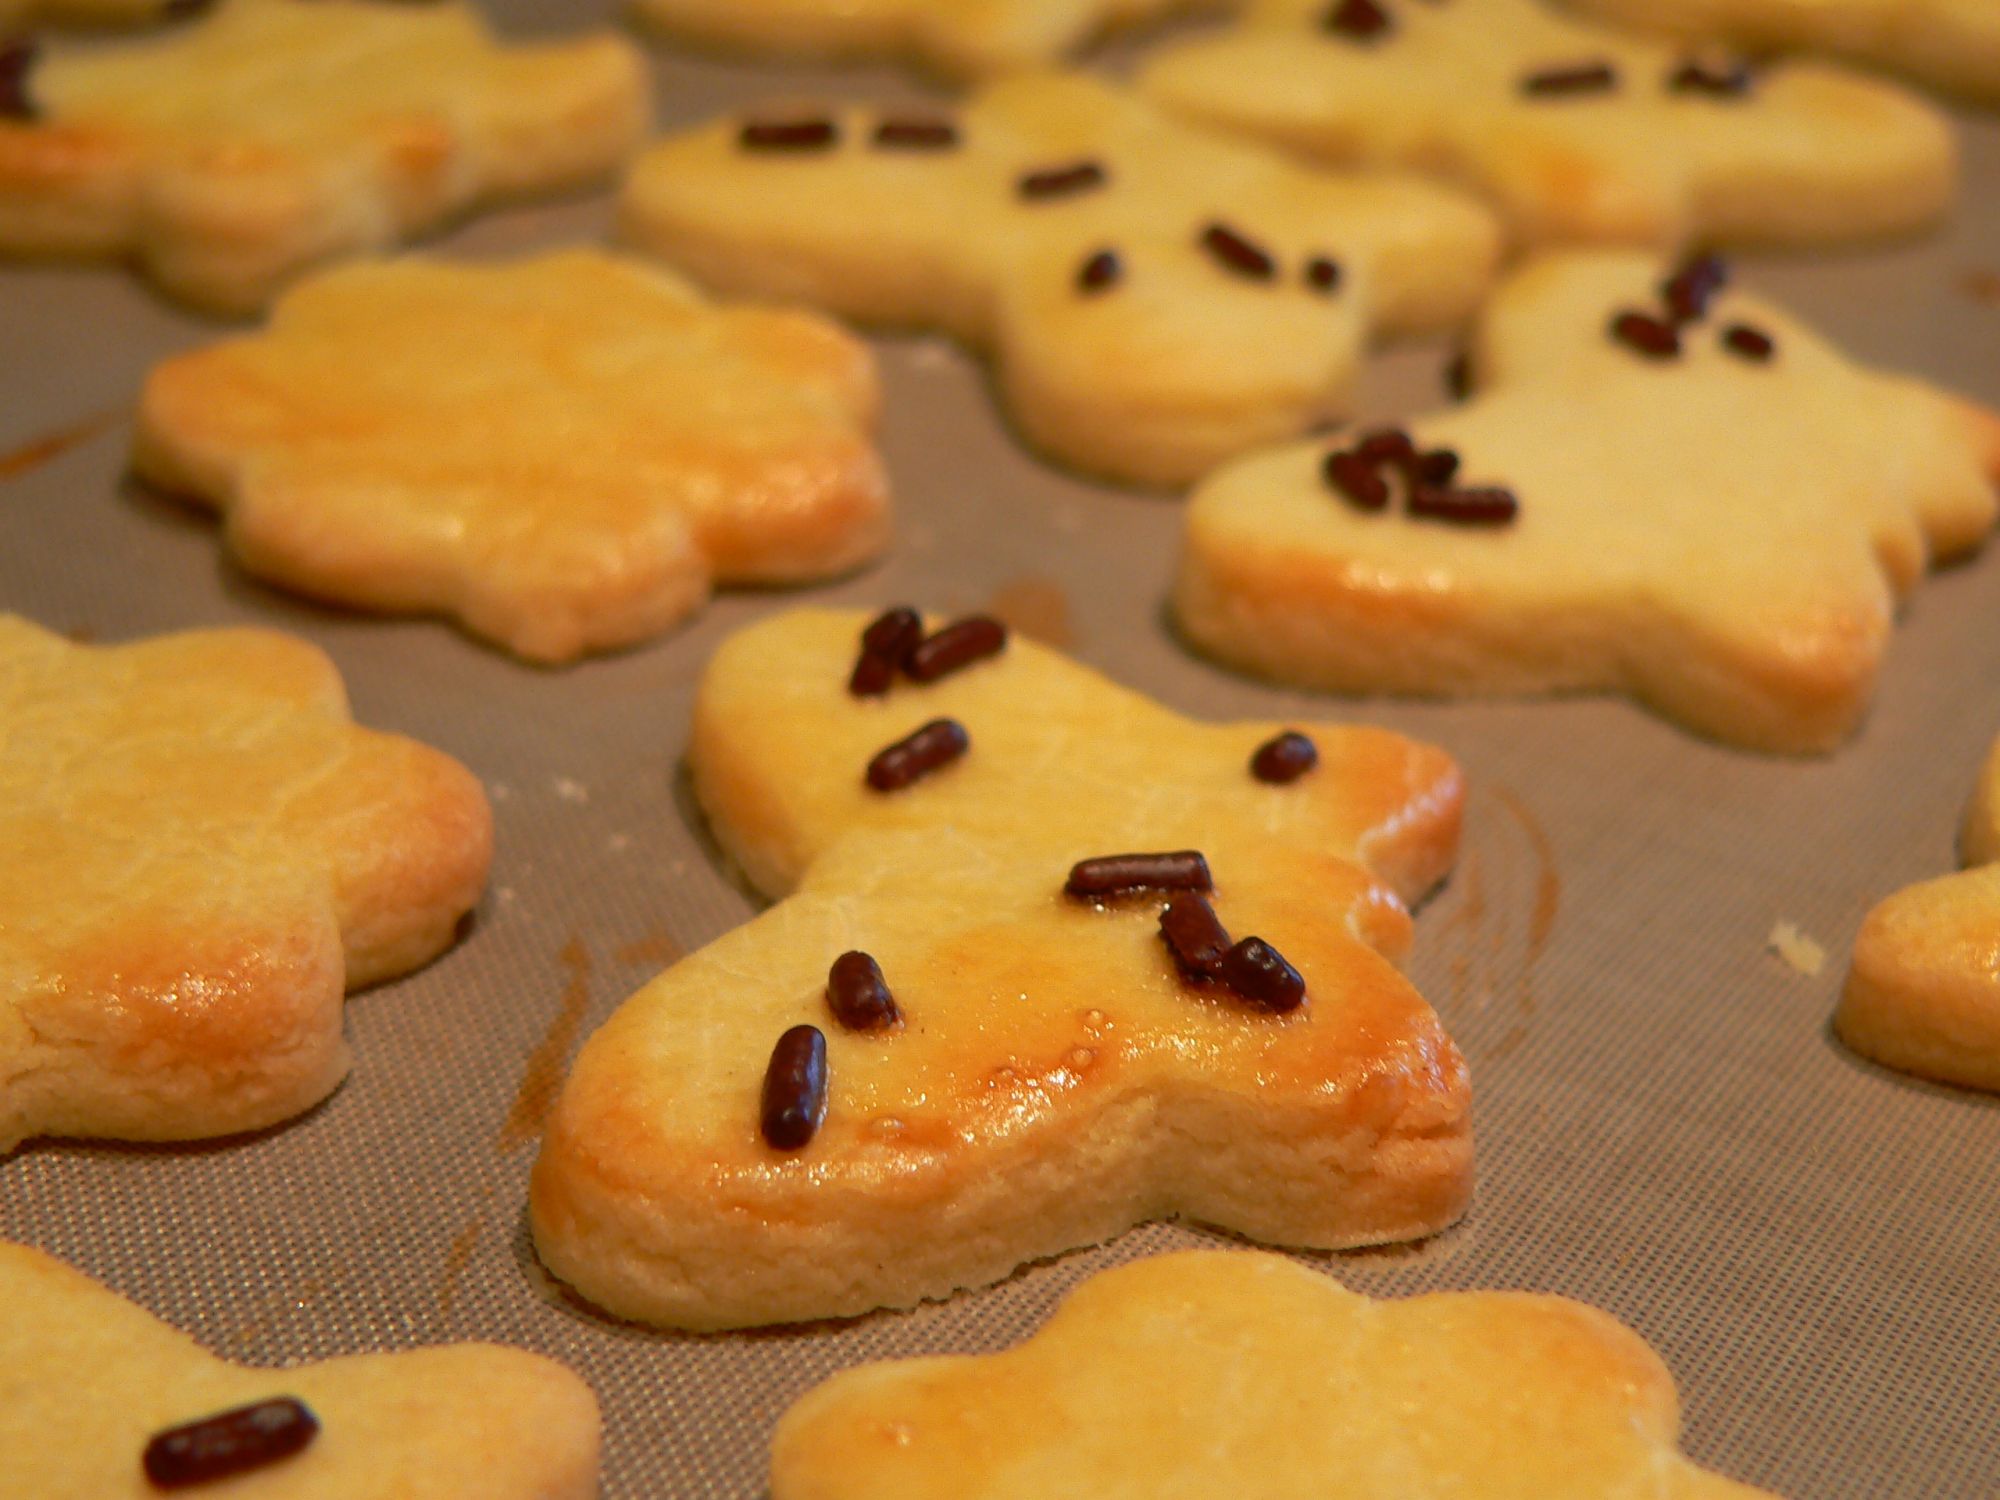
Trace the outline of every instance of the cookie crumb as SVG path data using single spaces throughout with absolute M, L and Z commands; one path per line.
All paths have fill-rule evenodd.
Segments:
M 1787 965 L 1799 974 L 1814 978 L 1821 973 L 1825 964 L 1826 952 L 1823 946 L 1804 933 L 1791 921 L 1779 920 L 1774 926 L 1767 940 L 1768 947 Z

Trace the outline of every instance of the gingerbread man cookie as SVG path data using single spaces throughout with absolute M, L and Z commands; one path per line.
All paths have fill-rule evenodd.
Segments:
M 1908 887 L 1874 907 L 1856 939 L 1851 973 L 1835 1017 L 1836 1032 L 1850 1047 L 1890 1067 L 1965 1086 L 2000 1091 L 2000 742 L 1995 742 L 1966 811 L 1960 838 L 1964 871 Z
M 479 1343 L 355 1357 L 265 1371 L 216 1359 L 190 1338 L 60 1261 L 25 1246 L 0 1243 L 0 1418 L 0 1466 L 9 1494 L 27 1500 L 137 1500 L 180 1491 L 301 1500 L 580 1500 L 597 1494 L 598 1410 L 589 1387 L 562 1364 L 518 1350 Z
M 1179 1213 L 1270 1242 L 1333 1247 L 1406 1239 L 1439 1231 L 1465 1210 L 1472 1180 L 1465 1065 L 1429 1008 L 1392 964 L 1411 938 L 1406 905 L 1441 878 L 1454 857 L 1463 787 L 1442 753 L 1366 727 L 1195 724 L 979 617 L 929 631 L 903 609 L 879 618 L 801 610 L 760 623 L 728 641 L 703 676 L 689 755 L 695 790 L 723 846 L 777 906 L 667 971 L 623 1006 L 582 1050 L 553 1115 L 533 1177 L 530 1218 L 544 1263 L 596 1304 L 638 1320 L 700 1329 L 850 1315 L 994 1281 L 1027 1260 L 1102 1240 L 1142 1220 Z
M 1601 1311 L 1560 1297 L 1514 1292 L 1447 1293 L 1377 1302 L 1276 1255 L 1210 1251 L 1159 1256 L 1096 1275 L 1071 1293 L 1036 1335 L 1005 1353 L 869 1364 L 843 1372 L 807 1394 L 780 1421 L 772 1445 L 772 1500 L 994 1500 L 1030 1494 L 1053 1500 L 1157 1500 L 1225 1493 L 1258 1500 L 1305 1496 L 1413 1500 L 1599 1500 L 1616 1494 L 1671 1500 L 1772 1500 L 1768 1495 L 1696 1467 L 1678 1450 L 1678 1400 L 1670 1371 L 1635 1333 Z
M 444 950 L 483 886 L 491 850 L 490 813 L 480 784 L 458 763 L 424 745 L 354 726 L 338 674 L 318 651 L 289 637 L 250 629 L 189 632 L 106 649 L 77 646 L 16 617 L 0 615 L 0 1152 L 36 1135 L 184 1141 L 260 1128 L 299 1114 L 334 1090 L 350 1063 L 340 1026 L 344 991 L 410 971 Z
M 147 382 L 134 461 L 142 477 L 225 513 L 228 545 L 251 572 L 315 596 L 376 610 L 447 613 L 472 632 L 532 660 L 555 663 L 655 636 L 701 606 L 714 582 L 768 585 L 828 577 L 874 556 L 887 539 L 887 482 L 871 441 L 876 401 L 874 365 L 865 347 L 819 317 L 765 308 L 717 306 L 668 273 L 585 249 L 500 267 L 408 260 L 336 268 L 305 281 L 279 304 L 268 331 L 166 361 Z
M 2000 102 L 2000 8 L 1987 0 L 1754 0 L 1564 0 L 1575 10 L 1604 20 L 1659 32 L 1693 46 L 1722 45 L 1758 53 L 1792 50 L 1831 52 L 1859 63 L 1901 73 L 1915 82 L 1985 104 Z
M 1946 118 L 1901 89 L 1828 65 L 1788 63 L 1752 68 L 1556 15 L 1534 0 L 1259 0 L 1241 28 L 1158 50 L 1141 71 L 1141 89 L 1178 112 L 1341 164 L 1421 167 L 1478 189 L 1497 207 L 1518 239 L 1529 244 L 1584 241 L 1670 248 L 1696 242 L 1820 246 L 1907 232 L 1935 222 L 1953 200 L 1957 176 L 1955 143 Z
M 1173 607 L 1185 636 L 1221 661 L 1278 680 L 1334 690 L 1457 696 L 1619 690 L 1718 740 L 1776 753 L 1825 752 L 1850 735 L 1866 710 L 1897 602 L 1931 563 L 1975 549 L 1994 521 L 2000 418 L 1922 383 L 1860 368 L 1775 306 L 1725 289 L 1726 266 L 1705 257 L 1670 277 L 1642 254 L 1576 251 L 1528 265 L 1503 288 L 1480 322 L 1470 364 L 1481 391 L 1467 406 L 1396 429 L 1351 434 L 1250 457 L 1214 475 L 1192 497 Z
M 212 11 L 182 27 L 120 45 L 15 58 L 0 117 L 0 255 L 130 257 L 169 293 L 210 311 L 240 313 L 258 310 L 299 270 L 332 257 L 388 247 L 480 205 L 583 186 L 606 177 L 639 141 L 649 113 L 649 86 L 641 56 L 627 41 L 605 34 L 552 43 L 501 45 L 466 0 L 417 5 L 368 0 L 220 0 Z
M 1371 334 L 1431 331 L 1459 322 L 1484 293 L 1499 245 L 1493 220 L 1471 200 L 1411 178 L 1332 175 L 1164 118 L 1124 89 L 1081 76 L 1031 75 L 993 85 L 958 111 L 767 109 L 667 139 L 643 155 L 624 193 L 624 234 L 720 288 L 803 300 L 868 324 L 939 329 L 992 357 L 1001 397 L 1027 439 L 1061 461 L 1124 481 L 1177 486 L 1241 449 L 1300 431 L 1346 405 L 1362 345 Z

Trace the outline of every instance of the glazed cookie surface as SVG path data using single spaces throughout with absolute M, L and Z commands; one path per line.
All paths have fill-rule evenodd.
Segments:
M 623 195 L 624 236 L 718 288 L 805 301 L 866 324 L 941 330 L 991 357 L 1001 398 L 1025 438 L 1058 461 L 1120 480 L 1162 486 L 1183 484 L 1243 448 L 1299 432 L 1348 404 L 1362 347 L 1372 335 L 1435 331 L 1464 319 L 1485 291 L 1500 246 L 1492 217 L 1467 197 L 1406 177 L 1331 174 L 1163 117 L 1125 89 L 1079 75 L 1026 75 L 989 87 L 957 111 L 773 108 L 670 137 L 643 155 Z
M 1250 1500 L 1369 1500 L 1390 1494 L 1410 1500 L 1597 1500 L 1616 1494 L 1664 1500 L 1752 1500 L 1763 1493 L 1696 1467 L 1678 1451 L 1679 1404 L 1671 1374 L 1639 1336 L 1606 1314 L 1564 1298 L 1513 1292 L 1448 1293 L 1377 1302 L 1276 1255 L 1206 1251 L 1160 1256 L 1102 1273 L 1073 1290 L 1038 1333 L 1005 1353 L 872 1364 L 845 1371 L 807 1394 L 782 1418 L 772 1443 L 772 1500 L 993 1500 L 1031 1494 L 1055 1500 L 1186 1500 L 1226 1493 Z
M 1027 1260 L 1098 1242 L 1144 1219 L 1182 1213 L 1272 1243 L 1346 1247 L 1439 1231 L 1465 1211 L 1472 1183 L 1469 1102 L 1463 1059 L 1394 963 L 1411 938 L 1406 906 L 1440 880 L 1455 855 L 1463 786 L 1445 755 L 1380 730 L 1305 725 L 1312 745 L 1269 749 L 1281 726 L 1195 724 L 1030 642 L 1014 638 L 938 678 L 849 686 L 864 615 L 797 611 L 755 625 L 724 644 L 701 682 L 690 760 L 696 794 L 725 850 L 777 906 L 673 967 L 625 1004 L 580 1053 L 555 1110 L 532 1181 L 531 1222 L 544 1263 L 596 1304 L 640 1321 L 705 1329 L 850 1315 L 996 1281 Z M 1135 852 L 1205 855 L 1204 875 L 1179 888 L 1077 895 L 1077 862 Z M 1225 929 L 1202 969 L 1161 936 L 1167 898 L 1190 920 Z M 921 660 L 935 661 L 990 629 L 977 621 L 928 636 Z
M 1830 65 L 1792 62 L 1749 68 L 1558 15 L 1536 0 L 1260 0 L 1237 29 L 1159 48 L 1140 69 L 1140 88 L 1172 110 L 1342 165 L 1421 167 L 1475 189 L 1495 205 L 1519 242 L 1585 242 L 1673 248 L 1696 243 L 1824 247 L 1923 229 L 1946 212 L 1957 187 L 1956 147 L 1947 118 L 1904 90 Z
M 300 284 L 279 303 L 267 330 L 168 360 L 149 378 L 141 405 L 134 467 L 151 482 L 223 513 L 230 550 L 251 572 L 314 596 L 374 610 L 448 614 L 473 633 L 531 660 L 552 663 L 650 638 L 697 610 L 714 584 L 775 584 L 829 577 L 873 557 L 888 539 L 887 481 L 871 440 L 878 394 L 872 356 L 837 327 L 805 313 L 712 303 L 676 277 L 643 264 L 580 248 L 501 266 L 410 259 L 329 269 Z
M 483 887 L 491 852 L 491 818 L 481 786 L 459 763 L 416 742 L 355 727 L 338 674 L 318 651 L 289 637 L 255 630 L 198 631 L 108 648 L 79 647 L 14 616 L 0 616 L 0 1151 L 38 1134 L 154 1141 L 200 1139 L 260 1128 L 297 1115 L 333 1091 L 350 1064 L 341 1026 L 344 991 L 409 971 L 442 951 Z
M 1380 434 L 1348 434 L 1248 457 L 1209 478 L 1190 501 L 1173 604 L 1179 627 L 1200 650 L 1261 677 L 1336 691 L 1471 696 L 1621 690 L 1696 732 L 1751 749 L 1798 754 L 1828 751 L 1850 735 L 1866 711 L 1898 601 L 1931 564 L 1977 548 L 1994 521 L 2000 426 L 1993 415 L 1916 380 L 1863 369 L 1778 308 L 1721 286 L 1727 270 L 1707 259 L 1670 278 L 1649 256 L 1577 251 L 1532 262 L 1505 285 L 1478 325 L 1470 367 L 1480 390 L 1468 404 Z M 1700 304 L 1688 320 L 1670 310 L 1677 297 Z
M 368 0 L 220 0 L 210 12 L 158 35 L 99 47 L 57 49 L 32 61 L 20 82 L 22 118 L 0 119 L 0 255 L 131 258 L 165 291 L 207 311 L 255 312 L 302 269 L 332 257 L 387 248 L 484 204 L 585 186 L 609 175 L 637 143 L 649 115 L 648 80 L 637 48 L 606 33 L 560 42 L 515 45 L 496 42 L 476 8 L 462 0 L 416 5 Z
M 149 1481 L 148 1458 L 166 1482 L 180 1476 L 179 1492 L 293 1500 L 581 1500 L 597 1494 L 598 1410 L 589 1386 L 561 1364 L 514 1349 L 482 1344 L 455 1345 L 260 1370 L 219 1360 L 182 1333 L 58 1260 L 25 1246 L 0 1243 L 0 1295 L 10 1312 L 0 1324 L 0 1466 L 12 1495 L 39 1500 L 139 1500 L 166 1492 L 170 1484 Z M 229 1440 L 153 1441 L 176 1428 L 255 1405 L 260 1419 Z M 209 1483 L 198 1478 L 223 1466 L 222 1452 L 241 1466 Z M 272 1406 L 290 1398 L 306 1415 Z

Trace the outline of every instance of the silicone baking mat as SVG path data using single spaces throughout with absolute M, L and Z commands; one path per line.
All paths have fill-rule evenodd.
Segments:
M 996 608 L 1112 675 L 1200 716 L 1320 715 L 1380 722 L 1449 747 L 1473 785 L 1460 869 L 1420 918 L 1412 972 L 1466 1050 L 1476 1088 L 1481 1190 L 1464 1226 L 1417 1249 L 1304 1259 L 1373 1295 L 1462 1287 L 1540 1288 L 1597 1303 L 1643 1332 L 1681 1380 L 1692 1453 L 1729 1474 L 1796 1496 L 1983 1496 L 2000 1494 L 2000 1102 L 1901 1078 L 1848 1055 L 1827 1030 L 1851 938 L 1867 907 L 1896 886 L 1949 868 L 1958 810 L 2000 721 L 2000 549 L 1933 579 L 1904 612 L 1868 727 L 1836 756 L 1805 762 L 1760 758 L 1699 742 L 1619 701 L 1446 705 L 1316 700 L 1233 678 L 1181 652 L 1161 613 L 1177 537 L 1178 503 L 1075 481 L 1027 456 L 994 414 L 979 365 L 938 341 L 880 340 L 900 530 L 886 563 L 811 600 Z M 620 1325 L 563 1296 L 536 1267 L 523 1220 L 534 1121 L 575 1045 L 665 961 L 722 933 L 752 909 L 707 845 L 678 778 L 691 694 L 702 663 L 727 632 L 800 596 L 734 594 L 656 645 L 562 671 L 529 670 L 435 623 L 346 616 L 269 591 L 223 562 L 211 521 L 138 491 L 122 476 L 134 391 L 153 360 L 217 336 L 111 269 L 0 269 L 0 605 L 103 641 L 206 623 L 277 625 L 320 643 L 344 670 L 361 719 L 447 748 L 487 778 L 500 832 L 492 884 L 467 941 L 427 970 L 352 1001 L 353 1076 L 327 1104 L 292 1125 L 250 1139 L 172 1150 L 41 1142 L 0 1163 L 0 1233 L 59 1254 L 235 1359 L 274 1363 L 473 1337 L 512 1342 L 570 1361 L 604 1402 L 607 1496 L 760 1495 L 769 1427 L 794 1396 L 837 1368 L 884 1356 L 997 1349 L 1033 1329 L 1068 1286 L 1110 1263 L 1216 1236 L 1159 1224 L 916 1312 L 751 1335 L 687 1338 Z M 2000 403 L 2000 120 L 1963 120 L 1970 184 L 1955 228 L 1921 244 L 1818 259 L 1742 261 L 1744 279 L 1789 301 L 1862 356 L 1910 368 Z M 922 97 L 923 86 L 890 71 L 762 68 L 655 47 L 661 119 L 671 124 L 769 96 Z M 444 242 L 454 252 L 503 255 L 605 233 L 608 197 L 487 219 Z M 1369 415 L 1411 412 L 1435 401 L 1444 348 L 1398 350 L 1369 369 Z M 613 19 L 604 3 L 492 0 L 503 26 L 533 32 Z M 1827 945 L 1829 966 L 1807 978 L 1766 951 L 1781 918 Z

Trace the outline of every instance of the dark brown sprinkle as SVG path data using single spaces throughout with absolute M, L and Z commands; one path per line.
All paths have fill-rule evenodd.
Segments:
M 1450 484 L 1458 472 L 1460 461 L 1458 453 L 1446 448 L 1439 448 L 1415 454 L 1403 465 L 1413 484 L 1435 487 Z
M 928 151 L 953 149 L 959 144 L 959 132 L 953 121 L 942 119 L 914 119 L 892 118 L 879 122 L 873 134 L 873 144 L 879 148 Z
M 1415 448 L 1413 440 L 1406 430 L 1398 428 L 1375 429 L 1360 436 L 1353 450 L 1356 456 L 1372 464 L 1393 463 L 1399 464 L 1413 457 Z
M 1337 0 L 1324 16 L 1323 29 L 1357 40 L 1375 40 L 1393 29 L 1392 17 L 1374 0 Z
M 825 1037 L 815 1026 L 801 1024 L 791 1028 L 781 1035 L 771 1054 L 763 1082 L 761 1101 L 761 1128 L 764 1139 L 775 1149 L 792 1152 L 807 1144 L 823 1122 L 827 1100 L 828 1076 Z
M 1108 175 L 1102 165 L 1092 160 L 1084 160 L 1061 166 L 1034 170 L 1024 174 L 1017 183 L 1019 196 L 1031 200 L 1041 200 L 1068 196 L 1102 187 L 1108 180 Z
M 1574 65 L 1542 69 L 1524 76 L 1520 83 L 1523 92 L 1534 97 L 1554 97 L 1612 91 L 1619 85 L 1615 67 L 1609 61 L 1594 61 Z
M 1453 488 L 1418 485 L 1413 487 L 1407 501 L 1407 512 L 1414 517 L 1467 525 L 1502 525 L 1512 522 L 1518 516 L 1518 500 L 1510 490 L 1499 487 Z
M 922 622 L 916 611 L 907 607 L 895 607 L 877 617 L 863 632 L 860 651 L 849 684 L 850 693 L 859 697 L 879 696 L 888 692 L 898 671 L 911 651 L 922 638 Z
M 1338 262 L 1327 256 L 1314 256 L 1307 261 L 1305 275 L 1308 285 L 1319 292 L 1330 294 L 1338 290 L 1342 277 L 1341 267 Z
M 1183 892 L 1169 900 L 1159 918 L 1160 932 L 1181 971 L 1192 980 L 1213 978 L 1230 948 L 1231 940 L 1206 898 L 1199 893 Z
M 937 719 L 879 752 L 871 761 L 866 772 L 866 784 L 876 791 L 889 792 L 901 790 L 963 756 L 969 748 L 969 737 L 963 726 L 951 719 Z
M 1712 300 L 1728 284 L 1729 266 L 1722 257 L 1707 253 L 1690 260 L 1661 286 L 1661 295 L 1674 319 L 1681 323 L 1695 322 L 1705 316 Z
M 1260 745 L 1254 753 L 1250 763 L 1251 772 L 1258 781 L 1277 785 L 1289 784 L 1314 769 L 1318 762 L 1317 747 L 1309 737 L 1299 732 L 1287 730 Z
M 1080 861 L 1072 867 L 1065 888 L 1067 895 L 1090 899 L 1122 895 L 1145 890 L 1187 890 L 1205 892 L 1213 889 L 1206 861 L 1198 851 L 1179 851 L 1164 853 L 1141 853 L 1104 856 Z
M 1679 334 L 1673 324 L 1640 312 L 1628 310 L 1615 315 L 1609 330 L 1613 337 L 1640 353 L 1654 359 L 1669 359 L 1678 356 L 1681 348 Z
M 1278 951 L 1260 938 L 1252 936 L 1243 939 L 1230 948 L 1218 966 L 1217 976 L 1236 995 L 1265 1010 L 1282 1013 L 1296 1008 L 1305 999 L 1305 984 L 1303 978 Z
M 1722 334 L 1722 341 L 1725 348 L 1743 358 L 1758 362 L 1766 362 L 1772 358 L 1775 352 L 1775 342 L 1771 336 L 1756 328 L 1741 323 L 1732 325 Z
M 1109 289 L 1122 278 L 1122 265 L 1116 252 L 1107 248 L 1095 252 L 1083 263 L 1078 272 L 1077 283 L 1079 290 L 1086 293 L 1096 293 Z
M 1718 97 L 1739 97 L 1748 93 L 1753 83 L 1753 72 L 1748 62 L 1740 57 L 1692 57 L 1683 61 L 1669 77 L 1669 88 L 1676 92 L 1696 92 Z
M 833 120 L 820 118 L 744 122 L 739 133 L 739 144 L 742 149 L 760 151 L 813 151 L 830 149 L 839 143 L 839 129 Z
M 294 1397 L 279 1397 L 231 1410 L 156 1434 L 147 1444 L 142 1457 L 143 1470 L 154 1488 L 174 1489 L 207 1483 L 270 1465 L 303 1450 L 317 1435 L 320 1425 L 310 1410 Z
M 31 120 L 37 116 L 37 111 L 28 90 L 28 76 L 36 59 L 38 48 L 33 38 L 17 37 L 0 41 L 0 118 Z
M 1277 271 L 1276 261 L 1263 249 L 1223 223 L 1213 221 L 1203 229 L 1200 238 L 1201 246 L 1225 268 L 1251 279 L 1270 280 L 1275 278 Z
M 1374 463 L 1356 453 L 1337 449 L 1326 456 L 1323 466 L 1324 477 L 1329 485 L 1358 509 L 1369 512 L 1379 512 L 1387 507 L 1390 497 L 1389 486 Z
M 888 1029 L 901 1023 L 901 1015 L 878 964 L 870 955 L 859 951 L 847 951 L 831 964 L 826 992 L 827 1005 L 839 1023 L 850 1030 L 867 1031 Z
M 1461 349 L 1450 358 L 1443 372 L 1443 383 L 1447 394 L 1453 401 L 1461 402 L 1469 398 L 1473 390 L 1472 362 L 1469 351 Z
M 976 661 L 998 654 L 1005 648 L 1007 639 L 1006 627 L 987 615 L 965 617 L 923 639 L 910 650 L 903 664 L 906 672 L 917 683 L 931 683 Z

